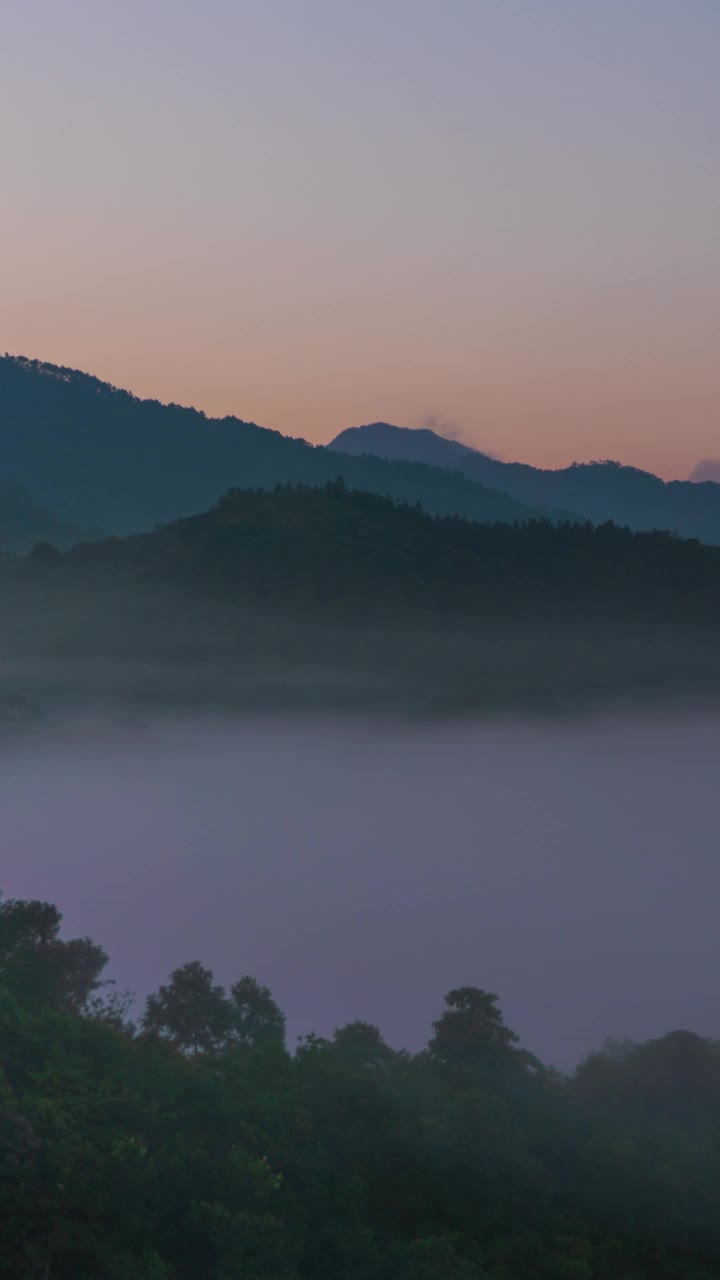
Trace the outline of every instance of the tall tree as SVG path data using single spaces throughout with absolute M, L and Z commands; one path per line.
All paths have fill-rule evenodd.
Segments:
M 196 960 L 174 970 L 168 983 L 147 998 L 142 1024 L 144 1032 L 166 1039 L 182 1052 L 193 1053 L 217 1050 L 225 1044 L 230 1026 L 230 1009 L 222 986 L 215 983 L 212 972 Z
M 9 899 L 0 904 L 0 982 L 8 989 L 32 1005 L 48 1005 L 61 1011 L 73 1013 L 86 1011 L 94 995 L 103 984 L 100 976 L 107 963 L 108 956 L 102 948 L 87 938 L 78 938 L 65 941 L 59 937 L 62 916 L 55 906 L 42 901 Z
M 386 1043 L 377 1027 L 362 1020 L 355 1020 L 335 1030 L 333 1038 L 333 1045 L 340 1058 L 349 1065 L 364 1069 L 379 1068 L 387 1065 L 394 1057 L 393 1052 Z
M 252 976 L 243 976 L 230 988 L 230 1038 L 233 1042 L 253 1047 L 271 1043 L 284 1044 L 285 1036 L 285 1016 L 278 1007 L 268 987 L 261 985 Z
M 434 1034 L 428 1043 L 432 1056 L 445 1063 L 464 1064 L 481 1063 L 539 1067 L 539 1062 L 532 1054 L 518 1048 L 518 1035 L 505 1024 L 499 1005 L 497 995 L 475 987 L 468 986 L 451 990 L 445 997 L 447 1007 L 439 1019 L 433 1023 Z

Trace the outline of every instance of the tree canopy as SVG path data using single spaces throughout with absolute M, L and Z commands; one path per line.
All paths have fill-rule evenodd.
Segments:
M 62 939 L 60 913 L 48 902 L 0 902 L 0 1274 L 14 1280 L 541 1280 L 708 1280 L 720 1277 L 720 1046 L 684 1029 L 644 1044 L 609 1042 L 568 1077 L 542 1067 L 505 1023 L 497 995 L 468 985 L 450 990 L 423 1052 L 392 1050 L 376 1026 L 353 1020 L 327 1038 L 310 1033 L 293 1054 L 284 1044 L 284 1019 L 268 989 L 248 976 L 224 988 L 199 961 L 182 966 L 148 1000 L 138 1027 L 94 1004 L 106 954 L 87 939 Z

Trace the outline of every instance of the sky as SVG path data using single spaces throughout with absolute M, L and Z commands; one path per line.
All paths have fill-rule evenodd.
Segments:
M 380 419 L 415 427 L 431 419 L 461 440 L 498 455 L 548 466 L 608 456 L 678 478 L 720 451 L 720 4 L 714 0 L 226 0 L 0 0 L 0 349 L 88 370 L 136 393 L 238 416 L 322 443 L 347 426 Z

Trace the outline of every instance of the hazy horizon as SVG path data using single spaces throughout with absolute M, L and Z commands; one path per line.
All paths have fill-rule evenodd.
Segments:
M 0 295 L 0 347 L 82 369 L 145 396 L 195 405 L 216 417 L 230 413 L 318 443 L 352 425 L 380 419 L 416 427 L 430 415 L 475 448 L 549 468 L 606 456 L 671 477 L 686 477 L 701 460 L 716 457 L 720 396 L 716 351 L 720 266 L 717 235 L 720 179 L 710 160 L 718 143 L 720 11 L 712 0 L 608 0 L 603 5 L 459 0 L 443 8 L 424 0 L 358 5 L 328 0 L 221 0 L 87 5 L 80 0 L 8 1 L 3 10 L 0 92 L 5 131 L 0 219 L 6 251 Z

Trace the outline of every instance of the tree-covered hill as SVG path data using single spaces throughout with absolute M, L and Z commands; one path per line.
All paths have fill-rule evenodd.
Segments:
M 162 688 L 168 701 L 189 698 L 221 708 L 287 706 L 399 711 L 574 708 L 621 699 L 635 702 L 716 699 L 720 694 L 720 549 L 661 533 L 639 534 L 616 526 L 543 522 L 480 524 L 442 517 L 334 482 L 318 489 L 299 486 L 231 491 L 210 511 L 159 527 L 151 533 L 81 544 L 64 554 L 42 543 L 27 557 L 0 562 L 0 657 L 4 663 L 0 697 L 33 696 L 42 704 L 83 689 L 149 704 Z M 37 681 L 52 668 L 50 684 Z
M 56 565 L 69 579 L 88 574 L 182 588 L 191 592 L 293 609 L 393 613 L 406 608 L 445 618 L 590 617 L 715 624 L 720 618 L 720 549 L 663 533 L 635 533 L 609 523 L 602 526 L 544 521 L 479 523 L 427 514 L 420 508 L 349 488 L 340 479 L 321 488 L 286 486 L 270 491 L 231 490 L 213 509 L 133 538 L 81 544 Z
M 549 513 L 543 508 L 530 506 L 456 473 L 418 463 L 390 462 L 377 458 L 338 458 L 328 450 L 234 418 L 214 420 L 193 409 L 140 399 L 84 373 L 20 357 L 0 356 L 0 473 L 24 483 L 36 500 L 75 526 L 122 534 L 145 530 L 157 523 L 207 509 L 230 487 L 254 488 L 295 481 L 318 486 L 341 474 L 348 485 L 410 501 L 421 501 L 430 511 L 483 520 L 516 520 Z
M 421 462 L 455 470 L 476 482 L 493 487 L 527 503 L 570 509 L 595 522 L 613 521 L 636 530 L 666 529 L 710 543 L 720 544 L 720 485 L 710 482 L 664 481 L 649 472 L 612 461 L 594 462 L 553 470 L 540 469 L 520 462 L 504 462 L 429 429 L 404 429 L 385 423 L 375 423 L 342 431 L 328 447 L 357 457 L 371 455 L 388 459 Z
M 683 1029 L 644 1044 L 610 1044 L 564 1078 L 520 1046 L 493 993 L 471 985 L 450 990 L 422 1053 L 393 1049 L 376 1026 L 350 1020 L 327 1038 L 309 1033 L 292 1053 L 285 1045 L 284 1017 L 267 988 L 247 974 L 225 989 L 198 960 L 183 965 L 151 996 L 133 1026 L 125 1002 L 103 983 L 107 954 L 89 938 L 63 938 L 60 913 L 47 902 L 6 900 L 0 907 L 0 1274 L 10 1280 L 717 1280 L 720 1276 L 720 1051 L 715 1043 Z

